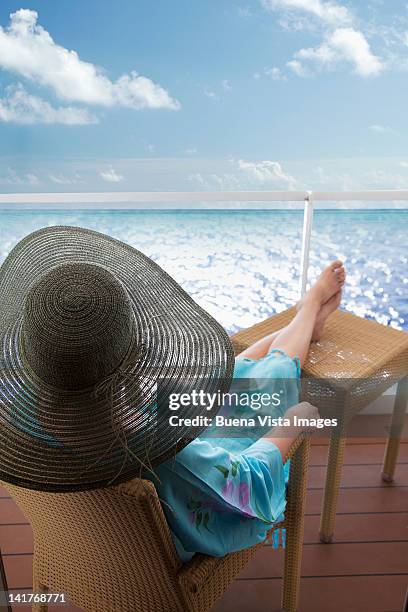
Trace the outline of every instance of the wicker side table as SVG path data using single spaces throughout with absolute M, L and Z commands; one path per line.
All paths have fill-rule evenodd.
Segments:
M 322 416 L 336 416 L 340 424 L 332 432 L 330 438 L 327 469 L 320 528 L 320 539 L 329 543 L 333 538 L 338 493 L 341 476 L 347 426 L 351 418 L 398 381 L 397 390 L 382 471 L 382 478 L 389 483 L 393 480 L 401 434 L 405 416 L 408 393 L 408 334 L 356 316 L 347 312 L 338 310 L 328 318 L 322 340 L 317 343 L 313 343 L 302 372 L 302 397 L 318 406 Z M 259 339 L 287 325 L 295 315 L 295 309 L 291 308 L 234 335 L 232 340 L 237 354 Z

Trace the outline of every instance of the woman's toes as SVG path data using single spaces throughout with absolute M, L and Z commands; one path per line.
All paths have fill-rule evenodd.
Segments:
M 337 280 L 340 284 L 344 284 L 346 276 L 346 273 L 344 268 L 343 266 L 334 270 L 335 274 L 336 274 Z
M 336 260 L 330 263 L 329 268 L 331 268 L 333 270 L 339 269 L 343 267 L 343 262 L 340 260 Z
M 343 263 L 339 260 L 335 260 L 324 269 L 315 283 L 307 293 L 305 297 L 297 305 L 297 310 L 299 310 L 308 299 L 316 299 L 320 302 L 320 306 L 323 306 L 334 294 L 338 292 L 340 287 L 344 284 L 346 275 Z

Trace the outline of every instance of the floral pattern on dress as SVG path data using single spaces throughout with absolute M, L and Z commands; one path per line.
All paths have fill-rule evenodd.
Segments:
M 201 527 L 208 531 L 208 532 L 213 533 L 208 525 L 210 518 L 210 513 L 201 500 L 195 499 L 191 496 L 187 504 L 187 507 L 190 511 L 190 522 L 200 533 Z
M 253 510 L 250 505 L 250 488 L 248 483 L 244 481 L 237 481 L 235 480 L 238 473 L 238 468 L 240 462 L 231 460 L 229 468 L 224 465 L 215 465 L 214 467 L 223 475 L 226 480 L 225 484 L 222 486 L 221 491 L 224 500 L 239 508 L 242 513 L 248 517 L 256 518 L 267 524 L 272 524 L 264 515 L 256 503 L 256 511 Z

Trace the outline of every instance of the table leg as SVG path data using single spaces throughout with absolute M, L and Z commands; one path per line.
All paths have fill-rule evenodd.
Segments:
M 382 474 L 382 479 L 386 482 L 391 482 L 393 481 L 395 469 L 397 461 L 401 435 L 404 423 L 407 405 L 408 393 L 408 377 L 405 377 L 398 383 L 389 435 L 384 458 Z
M 345 432 L 341 429 L 332 432 L 329 444 L 328 459 L 324 494 L 319 532 L 320 540 L 325 543 L 330 543 L 333 538 L 336 514 L 337 501 L 341 477 L 344 452 L 346 441 Z

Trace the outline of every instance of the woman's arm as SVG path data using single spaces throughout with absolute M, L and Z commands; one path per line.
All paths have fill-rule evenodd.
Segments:
M 319 415 L 318 409 L 307 402 L 302 402 L 287 410 L 285 414 L 285 419 L 291 419 L 291 426 L 281 426 L 274 428 L 273 435 L 269 436 L 270 435 L 263 436 L 266 440 L 274 444 L 279 450 L 284 460 L 294 440 L 300 434 L 305 432 L 312 433 L 315 429 L 314 427 L 306 426 L 300 426 L 296 424 L 294 417 L 297 416 L 298 418 L 310 420 L 320 418 Z

